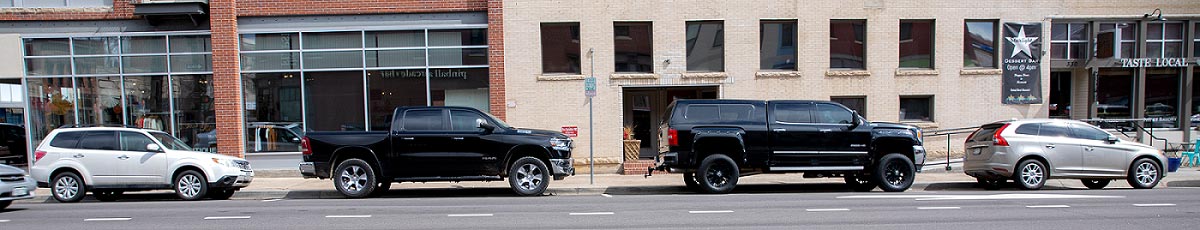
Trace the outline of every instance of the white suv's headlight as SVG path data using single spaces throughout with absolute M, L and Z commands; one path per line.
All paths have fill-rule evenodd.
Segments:
M 238 168 L 237 164 L 232 160 L 216 158 L 212 158 L 213 162 L 223 166 L 234 168 Z

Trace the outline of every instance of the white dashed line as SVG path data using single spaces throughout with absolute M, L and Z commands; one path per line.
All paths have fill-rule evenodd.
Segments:
M 1066 205 L 1035 205 L 1031 206 L 1025 206 L 1028 208 L 1070 208 L 1070 206 Z
M 123 217 L 119 218 L 95 218 L 85 219 L 83 220 L 87 222 L 96 221 L 128 221 L 132 219 L 133 218 L 126 217 Z
M 961 209 L 961 207 L 918 207 L 919 210 L 956 210 Z
M 569 213 L 569 215 L 574 216 L 579 216 L 598 215 L 612 215 L 615 213 L 613 212 L 589 212 L 587 213 Z
M 494 214 L 449 214 L 448 217 L 490 217 L 494 216 Z
M 220 220 L 239 219 L 249 219 L 252 217 L 248 216 L 217 216 L 213 217 L 205 217 L 204 220 Z
M 608 194 L 604 193 L 606 194 L 601 194 L 601 196 L 609 198 L 613 197 L 612 195 Z
M 1165 203 L 1161 204 L 1133 204 L 1133 206 L 1140 207 L 1165 207 L 1176 206 L 1176 204 L 1172 204 Z
M 371 215 L 327 215 L 326 218 L 370 218 L 373 216 Z
M 10 220 L 0 220 L 0 223 L 3 223 L 10 222 Z
M 273 202 L 283 200 L 282 198 L 277 198 L 275 199 L 270 199 L 262 200 L 262 202 Z
M 729 210 L 718 210 L 714 211 L 689 211 L 690 214 L 709 214 L 728 213 L 732 213 L 735 211 Z
M 806 211 L 811 212 L 831 212 L 846 211 L 850 211 L 849 209 L 841 208 L 837 209 L 806 209 Z

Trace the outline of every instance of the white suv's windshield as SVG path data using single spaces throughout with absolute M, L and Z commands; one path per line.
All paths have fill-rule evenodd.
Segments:
M 150 132 L 151 136 L 152 136 L 164 145 L 164 148 L 175 150 L 191 151 L 193 150 L 183 142 L 166 133 L 154 132 Z

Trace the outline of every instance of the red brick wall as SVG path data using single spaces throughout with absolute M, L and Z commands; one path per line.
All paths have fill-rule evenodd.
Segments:
M 105 12 L 85 12 L 81 11 L 75 12 L 65 12 L 61 9 L 56 9 L 52 10 L 46 9 L 30 9 L 30 12 L 12 13 L 0 13 L 0 21 L 17 20 L 104 20 L 127 19 L 133 19 L 138 17 L 133 15 L 133 5 L 131 5 L 129 0 L 114 0 L 112 10 Z
M 505 69 L 504 62 L 504 43 L 503 36 L 504 32 L 503 23 L 503 0 L 488 0 L 488 33 L 489 55 L 490 109 L 491 113 L 501 119 L 506 119 L 505 77 L 504 76 Z
M 210 0 L 209 10 L 210 15 L 213 71 L 217 130 L 218 150 L 220 154 L 243 157 L 245 143 L 243 133 L 245 129 L 242 113 L 242 94 L 240 78 L 240 60 L 238 55 L 239 47 L 237 21 L 237 0 Z
M 410 13 L 451 12 L 484 11 L 489 8 L 489 2 L 485 0 L 361 0 L 357 1 L 339 0 L 240 0 L 239 4 L 241 8 L 238 12 L 238 16 L 269 16 L 292 15 L 325 15 L 350 14 Z

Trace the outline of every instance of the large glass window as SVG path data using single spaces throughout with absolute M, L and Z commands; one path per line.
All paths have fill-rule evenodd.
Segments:
M 933 121 L 933 96 L 900 96 L 900 119 L 906 121 Z
M 211 75 L 174 75 L 172 79 L 171 85 L 175 115 L 175 136 L 189 146 L 199 150 L 215 152 L 216 143 L 215 136 L 215 128 L 216 128 L 214 103 L 214 95 Z
M 686 49 L 687 71 L 692 72 L 724 72 L 724 35 L 723 21 L 692 21 L 686 23 Z
M 294 152 L 299 151 L 295 144 L 289 144 L 287 136 L 304 134 L 301 93 L 300 73 L 247 73 L 242 75 L 243 98 L 247 125 L 246 142 L 246 152 Z M 195 141 L 203 147 L 204 143 L 215 142 L 215 131 L 209 131 L 200 136 L 205 139 Z
M 1087 52 L 1088 39 L 1090 35 L 1088 28 L 1087 23 L 1053 23 L 1051 27 L 1052 28 L 1051 47 L 1051 59 L 1084 59 Z
M 123 99 L 121 78 L 117 76 L 110 76 L 108 77 L 81 77 L 74 79 L 78 85 L 78 91 L 80 95 L 78 109 L 80 124 L 112 124 L 119 125 L 124 124 L 124 108 L 122 104 Z
M 1131 118 L 1131 106 L 1134 74 L 1132 69 L 1105 68 L 1101 68 L 1096 83 L 1096 99 L 1095 103 L 1096 109 L 1096 117 L 1104 119 L 1126 119 Z M 1107 128 L 1112 128 L 1115 123 L 1101 123 L 1102 127 Z
M 1146 86 L 1145 117 L 1152 120 L 1146 127 L 1161 128 L 1173 128 L 1178 127 L 1180 86 L 1182 81 L 1180 68 L 1148 68 L 1146 76 Z
M 580 35 L 579 23 L 542 23 L 541 28 L 542 67 L 543 73 L 556 73 L 581 74 Z
M 614 47 L 615 53 L 614 60 L 616 72 L 645 73 L 649 73 L 653 72 L 653 31 L 651 22 L 616 22 L 614 25 Z
M 830 21 L 830 68 L 839 69 L 865 69 L 866 59 L 865 53 L 866 45 L 866 20 L 846 20 L 836 19 Z
M 998 21 L 994 20 L 966 20 L 964 28 L 964 67 L 979 68 L 997 68 L 997 55 L 998 47 L 996 42 L 997 38 L 997 27 Z
M 1147 24 L 1147 35 L 1146 52 L 1147 58 L 1176 58 L 1185 56 L 1183 43 L 1184 35 L 1184 24 L 1180 22 L 1165 22 L 1161 23 L 1151 23 Z
M 126 119 L 126 124 L 135 126 L 141 128 L 163 131 L 168 133 L 172 133 L 170 129 L 171 119 L 170 99 L 167 76 L 126 76 L 124 79 L 124 85 L 126 94 L 125 103 L 128 115 Z
M 935 25 L 933 20 L 901 20 L 899 41 L 900 47 L 899 68 L 915 68 L 932 69 L 934 61 L 933 51 L 935 46 L 934 39 L 935 35 L 934 30 Z
M 307 121 L 307 128 L 318 131 L 332 131 L 365 130 L 363 80 L 362 71 L 339 71 L 335 72 L 304 72 L 304 86 L 305 114 Z
M 425 69 L 402 69 L 398 70 L 367 71 L 370 124 L 372 130 L 388 130 L 392 120 L 393 110 L 399 106 L 423 106 L 427 104 Z
M 31 146 L 37 146 L 51 130 L 60 127 L 64 125 L 75 124 L 75 99 L 76 95 L 74 85 L 71 78 L 30 78 L 26 79 L 29 108 L 27 112 L 30 122 L 28 126 L 31 142 Z
M 797 20 L 763 20 L 760 24 L 760 69 L 767 70 L 797 70 Z

